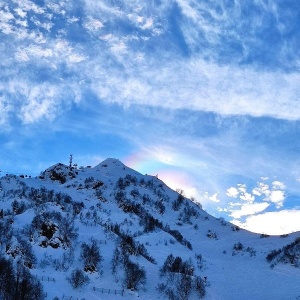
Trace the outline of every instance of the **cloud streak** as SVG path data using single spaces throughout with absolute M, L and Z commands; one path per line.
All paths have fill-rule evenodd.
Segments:
M 233 211 L 230 215 L 232 217 L 236 220 L 236 219 L 240 219 L 242 216 L 246 216 L 253 215 L 260 212 L 264 211 L 270 205 L 267 203 L 252 203 L 250 204 L 246 204 L 242 205 L 240 209 L 238 210 Z
M 299 96 L 300 88 L 298 84 L 300 77 L 298 70 L 288 71 L 234 62 L 221 63 L 215 56 L 221 43 L 230 36 L 242 44 L 247 44 L 258 27 L 266 27 L 263 17 L 268 14 L 275 16 L 281 8 L 273 1 L 270 7 L 258 2 L 260 13 L 243 41 L 240 32 L 245 24 L 236 21 L 244 19 L 243 10 L 236 1 L 230 8 L 224 2 L 207 4 L 196 1 L 168 1 L 158 7 L 140 1 L 126 4 L 120 1 L 119 6 L 109 1 L 98 3 L 86 0 L 81 10 L 63 1 L 59 4 L 48 4 L 42 7 L 30 1 L 21 2 L 11 1 L 7 7 L 2 2 L 0 11 L 1 15 L 0 30 L 4 37 L 9 37 L 10 42 L 6 43 L 7 47 L 1 58 L 3 62 L 7 57 L 7 52 L 14 48 L 14 59 L 9 60 L 4 77 L 11 77 L 11 69 L 25 70 L 31 65 L 34 70 L 14 76 L 23 80 L 29 88 L 35 86 L 41 73 L 47 73 L 53 90 L 63 76 L 66 83 L 65 95 L 70 85 L 77 84 L 79 89 L 83 89 L 97 96 L 99 100 L 105 103 L 116 103 L 125 107 L 135 104 L 166 108 L 172 110 L 187 109 L 193 111 L 211 112 L 227 116 L 237 115 L 266 116 L 290 120 L 299 120 L 300 112 Z M 182 33 L 182 42 L 178 45 L 170 31 L 172 26 Z M 54 15 L 64 24 L 63 29 L 58 29 L 51 21 Z M 175 50 L 184 47 L 184 43 L 188 45 L 189 56 L 181 55 Z M 4 90 L 8 102 L 11 106 L 16 95 Z M 204 40 L 203 52 L 195 48 L 196 44 L 202 43 L 201 35 Z M 40 114 L 31 117 L 31 122 L 40 121 Z M 171 10 L 177 21 L 167 18 Z M 75 29 L 81 34 L 78 38 L 72 34 Z M 284 21 L 276 17 L 278 27 Z M 49 93 L 48 98 L 56 97 L 55 93 Z M 170 48 L 159 47 L 168 43 Z M 49 104 L 49 115 L 53 115 Z M 21 110 L 26 111 L 27 103 Z M 86 83 L 79 87 L 78 82 Z M 30 118 L 26 117 L 23 121 L 27 122 Z M 195 40 L 191 40 L 191 36 L 195 36 Z M 85 39 L 91 40 L 90 45 Z
M 76 104 L 80 101 L 81 93 L 75 85 L 71 86 L 61 85 L 53 85 L 45 83 L 34 85 L 36 86 L 28 85 L 28 81 L 23 81 L 9 80 L 5 86 L 0 84 L 0 92 L 3 95 L 0 102 L 1 118 L 2 116 L 1 123 L 7 126 L 11 123 L 10 119 L 17 117 L 21 120 L 23 124 L 30 124 L 38 122 L 45 119 L 51 121 L 71 107 L 72 103 Z M 74 96 L 71 102 L 69 96 Z

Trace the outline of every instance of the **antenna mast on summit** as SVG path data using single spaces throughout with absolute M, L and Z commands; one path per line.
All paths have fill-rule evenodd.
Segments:
M 72 162 L 73 156 L 74 155 L 70 154 L 69 165 L 70 171 L 72 168 Z

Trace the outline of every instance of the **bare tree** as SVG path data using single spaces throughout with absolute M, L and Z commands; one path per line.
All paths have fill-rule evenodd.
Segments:
M 84 243 L 82 244 L 81 259 L 83 260 L 84 264 L 84 270 L 87 271 L 93 272 L 97 271 L 99 264 L 102 260 L 102 257 L 100 253 L 100 249 L 98 245 L 97 244 L 96 240 L 92 239 L 90 244 Z
M 124 285 L 129 289 L 136 290 L 140 284 L 144 284 L 146 280 L 146 273 L 144 269 L 139 266 L 139 265 L 134 263 L 129 260 L 128 261 L 125 266 L 125 270 Z

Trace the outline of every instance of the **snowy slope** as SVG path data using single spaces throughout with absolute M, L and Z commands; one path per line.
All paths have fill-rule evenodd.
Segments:
M 0 207 L 4 215 L 0 222 L 2 224 L 8 220 L 6 229 L 1 225 L 1 253 L 5 258 L 13 257 L 15 263 L 19 258 L 24 264 L 26 255 L 17 250 L 23 248 L 20 241 L 24 240 L 30 244 L 36 259 L 32 261 L 30 272 L 40 280 L 47 295 L 46 299 L 77 299 L 165 299 L 169 299 L 164 292 L 158 292 L 158 285 L 164 283 L 175 291 L 175 299 L 200 299 L 193 286 L 185 297 L 178 293 L 174 284 L 182 274 L 169 272 L 160 277 L 160 270 L 168 256 L 181 257 L 183 261 L 189 261 L 193 268 L 188 277 L 192 279 L 207 277 L 204 299 L 295 299 L 300 296 L 299 280 L 300 270 L 294 260 L 290 263 L 276 258 L 268 263 L 266 255 L 275 249 L 280 249 L 295 240 L 297 233 L 282 237 L 268 237 L 250 233 L 222 220 L 216 219 L 209 215 L 198 206 L 169 188 L 156 177 L 143 175 L 127 167 L 115 159 L 108 159 L 93 168 L 72 169 L 62 164 L 55 165 L 42 172 L 38 178 L 22 178 L 10 175 L 1 178 Z M 84 259 L 81 254 L 84 245 L 91 245 L 93 240 L 100 250 L 102 260 L 94 269 L 84 272 L 90 281 L 81 287 L 74 289 L 68 279 L 76 268 L 84 270 Z M 146 271 L 146 281 L 131 290 L 125 282 L 125 265 L 119 262 L 116 268 L 116 272 L 112 273 L 112 261 L 116 250 L 123 248 L 130 261 Z M 12 232 L 11 237 L 5 238 L 7 232 Z M 297 258 L 297 244 L 293 250 Z

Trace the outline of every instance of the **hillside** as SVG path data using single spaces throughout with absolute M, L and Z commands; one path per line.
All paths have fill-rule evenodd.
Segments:
M 44 171 L 36 179 L 9 175 L 0 178 L 0 294 L 0 299 L 14 299 L 14 294 L 25 295 L 22 299 L 40 299 L 44 296 L 48 299 L 143 299 L 205 299 L 295 299 L 300 296 L 298 259 L 300 255 L 298 233 L 278 237 L 253 234 L 224 221 L 212 217 L 181 193 L 172 190 L 156 177 L 141 174 L 127 167 L 115 159 L 108 159 L 96 166 L 77 169 L 58 163 Z M 9 270 L 16 275 L 10 279 L 4 270 Z M 34 292 L 30 292 L 30 284 L 35 285 Z M 14 291 L 12 298 L 7 296 Z

